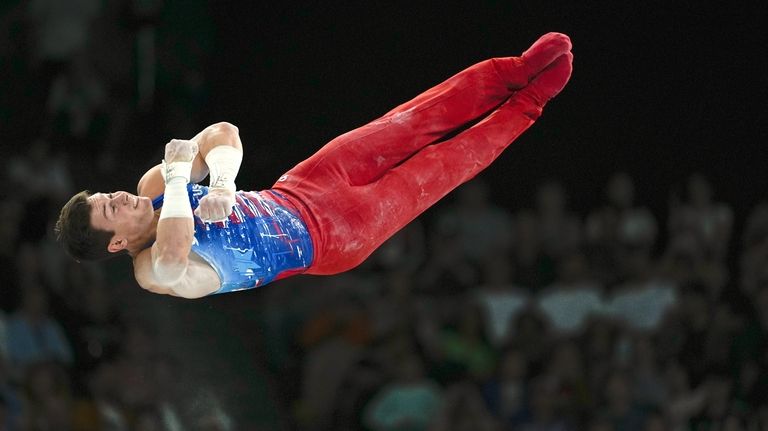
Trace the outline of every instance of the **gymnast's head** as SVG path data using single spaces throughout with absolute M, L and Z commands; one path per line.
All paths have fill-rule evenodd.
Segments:
M 63 207 L 55 228 L 58 240 L 69 255 L 78 261 L 96 261 L 141 250 L 150 239 L 153 227 L 154 213 L 151 200 L 122 191 L 110 193 L 93 193 L 83 191 L 73 196 Z

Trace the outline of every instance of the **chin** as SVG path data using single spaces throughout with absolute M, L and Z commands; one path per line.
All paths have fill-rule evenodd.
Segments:
M 142 199 L 139 204 L 136 210 L 140 210 L 142 214 L 144 214 L 151 221 L 153 217 L 154 219 L 155 212 L 153 207 L 151 203 L 151 201 L 146 201 Z

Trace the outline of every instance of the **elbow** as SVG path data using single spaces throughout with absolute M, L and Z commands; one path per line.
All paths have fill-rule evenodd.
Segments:
M 212 126 L 216 131 L 218 133 L 230 136 L 239 136 L 239 129 L 234 125 L 228 122 L 220 122 L 216 123 Z
M 215 146 L 224 145 L 231 146 L 242 150 L 242 145 L 239 134 L 239 129 L 231 123 L 225 122 L 220 122 L 209 126 L 204 134 L 203 146 L 209 150 Z M 205 150 L 201 152 L 205 155 Z
M 188 260 L 187 256 L 178 256 L 165 254 L 160 256 L 154 261 L 153 270 L 156 281 L 162 285 L 170 287 L 179 283 L 186 273 L 187 269 Z
M 172 295 L 178 297 L 186 299 L 197 299 L 202 298 L 209 295 L 209 293 L 199 290 L 201 289 L 196 289 L 188 287 L 176 287 L 172 289 Z

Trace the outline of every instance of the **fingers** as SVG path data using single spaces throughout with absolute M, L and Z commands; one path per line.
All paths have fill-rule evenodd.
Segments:
M 532 100 L 535 105 L 539 107 L 543 107 L 547 101 L 556 96 L 565 86 L 569 80 L 572 72 L 572 66 L 573 54 L 569 52 L 561 55 L 545 69 L 540 73 L 525 87 L 516 93 L 513 97 L 520 99 L 528 98 Z
M 522 54 L 522 58 L 528 70 L 529 76 L 533 77 L 542 71 L 554 61 L 562 55 L 570 51 L 572 47 L 570 39 L 567 35 L 561 33 L 551 32 L 542 36 L 527 50 Z
M 232 212 L 234 203 L 229 199 L 219 196 L 206 195 L 201 199 L 197 208 L 195 209 L 194 214 L 205 222 L 213 222 L 226 220 Z
M 204 222 L 218 222 L 223 221 L 228 219 L 229 214 L 224 214 L 224 211 L 206 211 L 208 210 L 198 208 L 193 213 L 198 217 Z
M 226 212 L 222 207 L 217 207 L 199 206 L 194 212 L 194 214 L 204 221 L 207 222 L 211 222 L 222 221 L 228 218 L 230 212 L 232 211 Z

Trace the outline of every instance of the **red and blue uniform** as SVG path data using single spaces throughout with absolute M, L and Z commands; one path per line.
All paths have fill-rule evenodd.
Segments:
M 565 86 L 571 74 L 570 40 L 565 35 L 551 33 L 542 37 L 520 57 L 493 58 L 473 65 L 372 122 L 334 139 L 309 158 L 279 178 L 270 190 L 259 192 L 238 192 L 234 214 L 226 224 L 206 224 L 195 218 L 195 243 L 192 248 L 214 267 L 222 279 L 222 292 L 254 287 L 300 272 L 321 275 L 336 274 L 356 267 L 387 239 L 452 190 L 475 176 L 489 165 L 540 116 L 543 106 Z M 190 198 L 194 208 L 207 189 L 192 185 Z
M 236 193 L 236 202 L 230 215 L 225 222 L 204 223 L 199 217 L 194 216 L 194 235 L 192 250 L 214 268 L 221 281 L 221 288 L 215 293 L 222 293 L 258 287 L 280 278 L 306 271 L 313 259 L 313 249 L 308 230 L 295 209 L 285 202 L 278 191 L 267 191 L 258 192 L 240 191 Z M 190 183 L 187 188 L 190 202 L 193 210 L 199 205 L 199 200 L 208 193 L 208 187 Z M 156 210 L 162 206 L 163 199 L 162 195 L 153 200 L 153 206 Z

